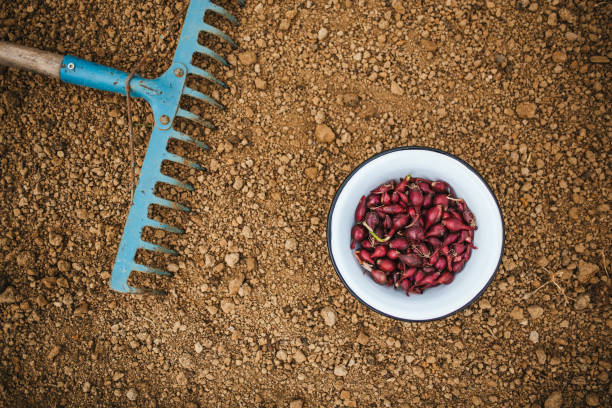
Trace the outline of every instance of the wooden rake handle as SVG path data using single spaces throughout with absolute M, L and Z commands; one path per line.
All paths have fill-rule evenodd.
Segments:
M 60 78 L 60 69 L 64 56 L 57 54 L 7 42 L 0 41 L 0 65 L 29 70 L 58 79 Z

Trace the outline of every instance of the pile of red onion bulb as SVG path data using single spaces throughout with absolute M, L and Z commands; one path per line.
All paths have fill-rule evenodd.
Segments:
M 461 272 L 471 255 L 471 251 L 476 248 L 473 244 L 474 232 L 477 228 L 475 218 L 463 199 L 456 197 L 452 188 L 445 182 L 407 176 L 397 183 L 393 180 L 379 186 L 361 199 L 354 214 L 356 222 L 351 231 L 351 249 L 358 248 L 354 253 L 358 261 L 376 283 L 403 289 L 407 295 L 411 293 L 421 294 L 425 289 L 439 285 L 451 283 L 457 273 Z

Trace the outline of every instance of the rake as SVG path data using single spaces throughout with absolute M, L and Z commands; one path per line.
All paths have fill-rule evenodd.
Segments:
M 214 130 L 212 123 L 178 106 L 181 98 L 185 95 L 205 102 L 221 109 L 225 108 L 213 98 L 186 85 L 187 75 L 195 75 L 227 89 L 227 85 L 205 70 L 192 64 L 194 54 L 203 54 L 228 67 L 228 62 L 216 52 L 198 42 L 200 31 L 215 35 L 237 49 L 237 44 L 225 33 L 204 21 L 205 14 L 209 11 L 225 18 L 237 26 L 239 21 L 226 10 L 208 0 L 192 0 L 188 8 L 172 64 L 166 72 L 156 79 L 147 79 L 69 55 L 64 56 L 0 41 L 0 64 L 30 70 L 59 79 L 64 82 L 125 95 L 127 80 L 131 96 L 145 99 L 152 108 L 155 122 L 121 240 L 110 280 L 110 288 L 118 292 L 138 294 L 164 294 L 156 289 L 131 287 L 127 282 L 132 271 L 172 277 L 172 272 L 136 263 L 136 254 L 139 249 L 176 255 L 176 251 L 144 240 L 142 234 L 145 227 L 160 229 L 171 233 L 184 234 L 183 230 L 152 219 L 148 214 L 149 207 L 154 204 L 172 209 L 190 212 L 189 208 L 181 204 L 155 195 L 154 189 L 159 182 L 191 191 L 195 190 L 192 185 L 162 173 L 162 163 L 167 160 L 201 170 L 205 170 L 201 165 L 168 151 L 168 142 L 173 139 L 193 144 L 207 150 L 205 144 L 177 130 L 173 127 L 176 118 L 188 119 Z M 242 7 L 245 0 L 237 0 Z

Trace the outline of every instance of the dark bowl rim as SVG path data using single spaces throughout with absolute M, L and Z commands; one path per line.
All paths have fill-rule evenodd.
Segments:
M 326 232 L 328 252 L 333 266 L 336 273 L 348 291 L 361 303 L 373 311 L 384 316 L 400 321 L 420 323 L 440 320 L 446 318 L 464 310 L 475 302 L 486 290 L 490 285 L 496 276 L 500 266 L 505 247 L 505 225 L 502 211 L 497 198 L 495 194 L 485 179 L 470 164 L 458 157 L 447 152 L 434 148 L 422 146 L 403 146 L 384 151 L 374 155 L 364 161 L 355 168 L 344 180 L 337 190 L 331 204 L 328 212 Z M 497 265 L 489 280 L 479 293 L 464 305 L 443 316 L 422 320 L 415 320 L 402 318 L 388 314 L 377 309 L 372 306 L 357 295 L 346 282 L 339 271 L 331 249 L 331 219 L 338 197 L 350 179 L 364 166 L 370 162 L 383 156 L 392 153 L 404 150 L 426 150 L 442 154 L 451 158 L 462 164 L 480 178 L 491 194 L 499 212 L 502 225 L 502 244 Z

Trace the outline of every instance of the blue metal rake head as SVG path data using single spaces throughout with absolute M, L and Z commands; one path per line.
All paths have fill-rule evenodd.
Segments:
M 172 65 L 163 75 L 156 79 L 132 78 L 131 93 L 148 101 L 153 109 L 155 124 L 141 170 L 132 205 L 130 209 L 113 269 L 110 286 L 115 291 L 127 293 L 164 293 L 153 289 L 136 288 L 129 285 L 128 280 L 132 271 L 170 276 L 170 272 L 140 264 L 135 261 L 137 250 L 141 249 L 175 255 L 176 251 L 143 240 L 142 235 L 144 227 L 158 228 L 172 233 L 183 234 L 183 230 L 152 219 L 148 216 L 149 207 L 154 204 L 165 207 L 190 212 L 188 207 L 157 196 L 153 193 L 157 183 L 164 183 L 191 191 L 194 187 L 161 172 L 163 161 L 170 161 L 189 166 L 196 169 L 205 170 L 200 164 L 190 161 L 167 150 L 168 142 L 172 139 L 188 142 L 205 149 L 206 145 L 177 130 L 172 126 L 176 117 L 192 120 L 213 130 L 214 124 L 178 106 L 181 96 L 185 95 L 208 103 L 220 109 L 226 108 L 213 98 L 185 85 L 187 75 L 196 75 L 227 89 L 227 85 L 208 72 L 192 64 L 194 53 L 200 53 L 212 58 L 225 66 L 229 65 L 225 59 L 209 48 L 198 43 L 199 32 L 206 32 L 217 36 L 235 48 L 237 44 L 227 35 L 215 27 L 203 22 L 206 12 L 211 11 L 224 17 L 238 26 L 238 21 L 226 10 L 208 0 L 192 0 L 189 6 L 175 53 Z M 86 60 L 65 60 L 61 71 L 62 79 L 67 82 L 78 83 L 88 72 Z M 113 83 L 113 91 L 126 94 L 114 86 L 124 87 L 126 73 L 113 71 L 109 72 L 107 67 L 104 79 Z M 244 0 L 239 0 L 240 5 L 244 5 Z M 86 69 L 80 70 L 80 65 Z
M 154 190 L 158 182 L 193 191 L 193 186 L 162 173 L 162 162 L 168 161 L 186 165 L 196 169 L 204 170 L 203 166 L 167 151 L 168 143 L 172 139 L 188 142 L 205 149 L 207 145 L 176 130 L 173 125 L 176 117 L 191 120 L 210 128 L 215 128 L 212 123 L 180 107 L 181 96 L 188 96 L 208 103 L 220 109 L 225 107 L 213 98 L 186 85 L 187 75 L 196 75 L 227 89 L 225 84 L 210 73 L 192 64 L 194 54 L 203 54 L 226 66 L 230 65 L 225 59 L 209 48 L 200 44 L 198 38 L 202 31 L 218 37 L 236 48 L 236 43 L 227 35 L 217 28 L 205 22 L 204 17 L 209 11 L 225 18 L 238 26 L 238 21 L 226 10 L 208 0 L 191 0 L 184 22 L 172 64 L 168 70 L 157 79 L 148 79 L 135 76 L 130 80 L 130 96 L 144 98 L 152 107 L 155 123 L 141 170 L 134 197 L 124 229 L 111 277 L 110 286 L 115 291 L 127 293 L 164 293 L 156 290 L 132 287 L 127 283 L 132 271 L 161 275 L 172 276 L 169 272 L 140 264 L 135 261 L 137 251 L 141 249 L 176 255 L 176 251 L 143 240 L 142 235 L 144 227 L 160 229 L 173 233 L 182 234 L 182 230 L 150 218 L 148 214 L 149 208 L 152 204 L 188 212 L 188 207 L 155 195 Z M 78 85 L 126 95 L 125 83 L 130 74 L 72 56 L 62 56 L 11 44 L 0 42 L 0 64 L 29 69 L 55 77 L 59 77 L 62 81 Z M 245 0 L 238 0 L 241 6 Z

